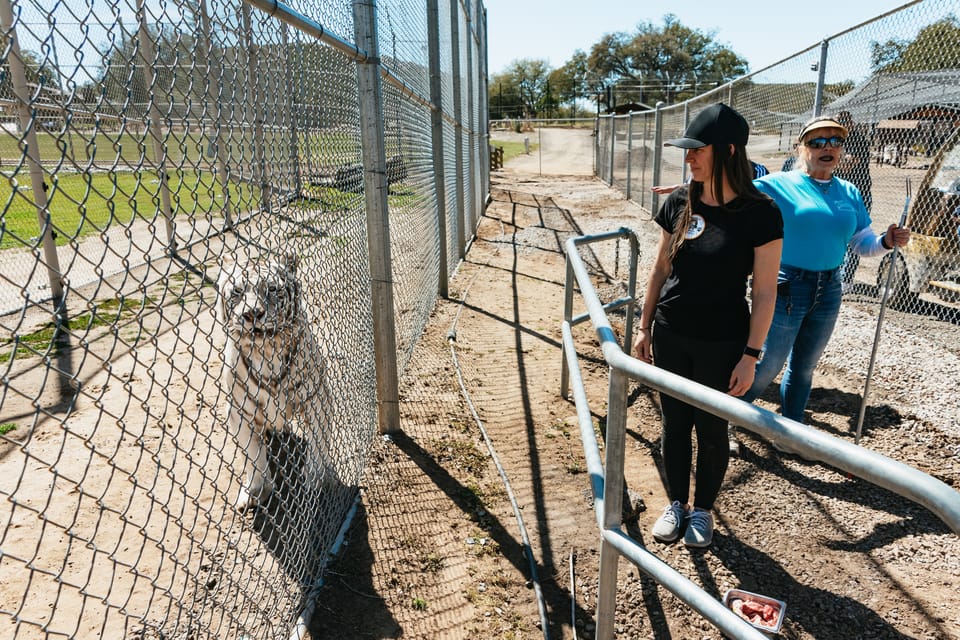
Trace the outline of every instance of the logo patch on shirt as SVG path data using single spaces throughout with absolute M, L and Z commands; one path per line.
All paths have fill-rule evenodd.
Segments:
M 690 240 L 697 238 L 705 232 L 706 224 L 705 220 L 700 214 L 693 214 L 691 218 L 690 223 L 685 233 L 685 239 Z

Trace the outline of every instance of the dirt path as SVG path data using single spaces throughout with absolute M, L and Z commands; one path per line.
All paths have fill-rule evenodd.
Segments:
M 440 300 L 403 380 L 402 401 L 404 435 L 381 443 L 368 473 L 362 508 L 323 589 L 311 631 L 316 638 L 590 638 L 595 601 L 598 537 L 573 404 L 559 397 L 560 331 L 564 269 L 562 243 L 567 237 L 630 225 L 645 234 L 653 231 L 644 212 L 589 176 L 542 178 L 509 171 L 493 175 L 492 198 L 470 252 L 451 284 L 450 299 Z M 632 391 L 627 436 L 629 508 L 623 526 L 667 562 L 719 599 L 727 588 L 742 587 L 785 600 L 789 604 L 782 637 L 807 640 L 830 638 L 915 638 L 960 639 L 960 541 L 925 509 L 829 468 L 777 453 L 765 442 L 745 435 L 743 457 L 732 461 L 717 509 L 718 529 L 714 546 L 704 552 L 653 542 L 647 532 L 666 500 L 659 471 L 657 394 L 639 386 Z M 618 638 L 719 638 L 720 634 L 669 593 L 621 561 L 617 619 Z M 870 423 L 881 425 L 865 436 L 864 445 L 919 467 L 956 486 L 960 473 L 956 439 L 894 406 L 880 406 Z M 839 369 L 823 368 L 811 404 L 811 423 L 842 437 L 851 437 L 847 426 L 859 407 L 858 382 Z M 586 385 L 598 429 L 605 413 L 607 372 L 586 326 L 577 330 Z M 590 257 L 601 292 L 620 290 L 625 271 L 615 263 L 610 249 Z M 523 537 L 514 515 L 514 503 L 522 515 L 539 583 L 534 586 Z M 508 494 L 487 451 L 481 423 L 514 492 Z M 470 400 L 460 392 L 457 364 Z M 545 610 L 537 608 L 537 590 L 544 594 Z M 576 601 L 570 601 L 572 567 Z M 759 403 L 771 408 L 772 394 Z

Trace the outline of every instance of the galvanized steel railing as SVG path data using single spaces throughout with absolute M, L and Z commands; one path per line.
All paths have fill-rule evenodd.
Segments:
M 613 638 L 618 559 L 621 554 L 696 610 L 725 633 L 734 638 L 761 638 L 765 637 L 685 577 L 668 566 L 621 530 L 628 380 L 634 380 L 714 414 L 808 458 L 821 461 L 916 502 L 940 517 L 955 533 L 960 534 L 960 493 L 937 479 L 900 462 L 783 417 L 629 356 L 636 299 L 635 286 L 639 244 L 633 231 L 623 228 L 613 232 L 570 238 L 565 242 L 566 268 L 564 307 L 561 394 L 567 398 L 572 387 L 601 536 L 599 588 L 596 614 L 598 639 Z M 605 461 L 602 461 L 578 361 L 572 326 L 591 321 L 610 372 L 606 418 Z M 601 302 L 579 250 L 579 246 L 623 238 L 630 243 L 628 296 L 608 303 Z M 607 317 L 608 311 L 625 309 L 625 334 L 622 346 Z M 587 313 L 572 316 L 575 287 L 579 288 Z

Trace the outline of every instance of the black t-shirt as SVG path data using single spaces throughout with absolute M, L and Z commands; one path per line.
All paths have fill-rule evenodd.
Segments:
M 709 206 L 699 202 L 694 205 L 692 218 L 685 240 L 672 262 L 672 270 L 661 290 L 656 312 L 656 322 L 680 334 L 707 340 L 729 341 L 746 341 L 749 331 L 749 309 L 746 297 L 747 278 L 753 271 L 754 248 L 783 237 L 783 224 L 780 212 L 772 200 L 756 201 L 736 198 L 724 207 Z M 687 202 L 688 187 L 681 187 L 669 195 L 654 220 L 671 234 Z

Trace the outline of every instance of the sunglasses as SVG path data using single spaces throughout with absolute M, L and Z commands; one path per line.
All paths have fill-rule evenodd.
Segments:
M 843 146 L 845 142 L 845 138 L 838 136 L 833 136 L 829 138 L 821 137 L 813 138 L 804 142 L 807 147 L 814 149 L 822 149 L 828 146 L 835 148 Z

